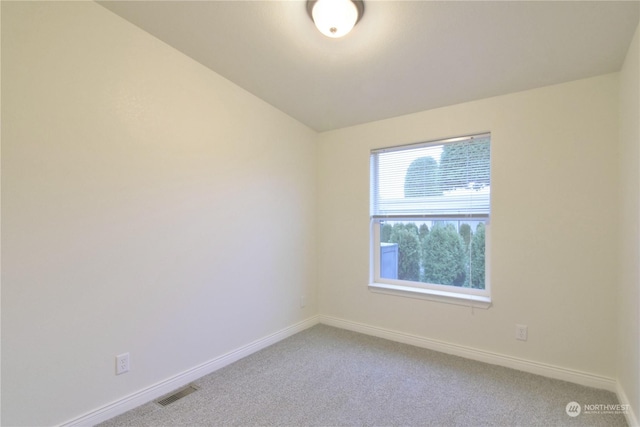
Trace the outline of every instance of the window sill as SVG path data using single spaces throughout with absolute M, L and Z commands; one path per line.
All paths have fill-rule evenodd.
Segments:
M 428 300 L 476 308 L 487 309 L 492 306 L 491 298 L 487 296 L 483 296 L 442 291 L 387 284 L 381 283 L 369 283 L 369 288 L 372 292 L 391 295 Z

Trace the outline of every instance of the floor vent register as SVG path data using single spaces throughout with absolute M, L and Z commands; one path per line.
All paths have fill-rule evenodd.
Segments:
M 198 390 L 197 386 L 189 385 L 185 387 L 174 392 L 170 395 L 162 398 L 155 402 L 159 405 L 165 407 L 190 394 Z

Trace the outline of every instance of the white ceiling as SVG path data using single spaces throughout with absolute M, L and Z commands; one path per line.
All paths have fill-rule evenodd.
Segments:
M 351 33 L 342 39 L 329 39 L 318 32 L 307 14 L 304 0 L 265 1 L 107 1 L 100 4 L 315 130 L 324 131 L 459 103 L 619 71 L 639 20 L 639 1 L 496 1 L 365 1 L 365 14 Z

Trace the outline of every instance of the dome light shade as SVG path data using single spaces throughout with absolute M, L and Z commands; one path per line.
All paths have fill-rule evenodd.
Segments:
M 351 30 L 361 17 L 364 11 L 364 5 L 362 0 L 307 0 L 307 10 L 319 31 L 326 36 L 333 38 L 338 38 L 343 36 L 350 32 Z

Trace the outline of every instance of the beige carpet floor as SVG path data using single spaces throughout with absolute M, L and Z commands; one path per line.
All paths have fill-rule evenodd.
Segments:
M 151 402 L 101 424 L 101 427 L 126 426 L 442 426 L 626 426 L 625 416 L 600 410 L 571 417 L 566 412 L 567 403 L 574 401 L 582 405 L 603 405 L 619 403 L 613 393 L 470 360 L 322 325 L 317 325 L 202 378 L 194 383 L 199 390 L 165 407 Z

